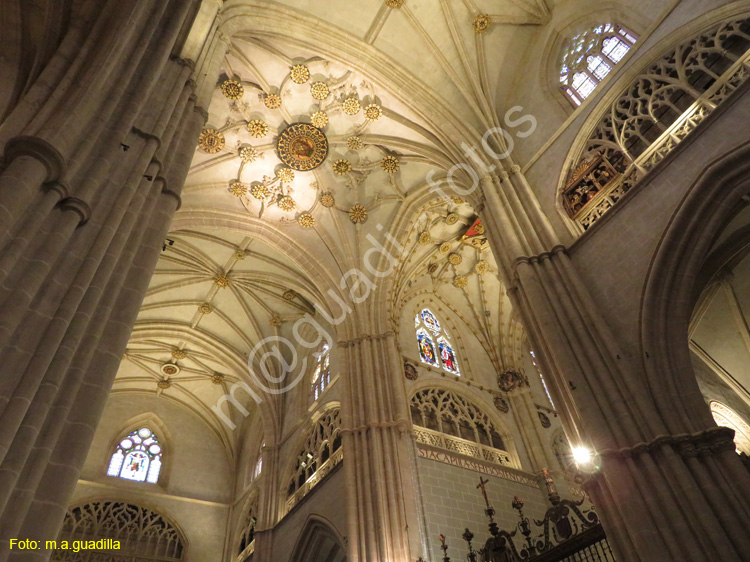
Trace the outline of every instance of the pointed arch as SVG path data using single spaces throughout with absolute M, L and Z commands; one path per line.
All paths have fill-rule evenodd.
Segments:
M 343 458 L 341 431 L 340 404 L 336 403 L 328 403 L 324 409 L 317 413 L 305 431 L 300 433 L 298 444 L 292 451 L 299 451 L 289 462 L 288 468 L 285 472 L 285 477 L 281 481 L 286 487 L 284 491 L 286 496 L 285 512 L 289 511 L 303 499 L 307 494 L 342 462 Z
M 437 386 L 433 380 L 414 385 L 409 401 L 412 421 L 418 442 L 430 446 L 442 448 L 498 464 L 519 468 L 520 464 L 510 429 L 500 418 L 492 405 L 486 404 L 486 400 L 480 397 L 480 393 L 461 388 L 460 383 L 447 381 Z
M 238 560 L 245 560 L 254 552 L 254 545 L 255 533 L 259 510 L 260 490 L 256 485 L 250 491 L 244 504 L 238 520 L 238 524 L 233 555 Z
M 107 449 L 106 467 L 104 472 L 107 476 L 140 482 L 164 485 L 167 479 L 168 471 L 165 469 L 169 458 L 168 449 L 169 433 L 165 425 L 156 414 L 149 412 L 131 418 L 125 425 L 125 429 L 121 430 Z
M 154 562 L 180 562 L 186 559 L 187 545 L 186 536 L 171 517 L 150 507 L 114 499 L 98 499 L 73 505 L 68 508 L 57 543 L 77 541 L 119 541 L 118 555 L 125 559 L 147 559 Z M 69 562 L 80 560 L 78 553 L 71 549 L 57 551 L 53 556 L 54 559 Z M 105 548 L 100 552 L 105 556 L 111 553 L 111 549 Z
M 291 558 L 291 562 L 346 562 L 345 542 L 342 536 L 331 522 L 317 515 L 311 515 L 306 522 L 295 544 Z

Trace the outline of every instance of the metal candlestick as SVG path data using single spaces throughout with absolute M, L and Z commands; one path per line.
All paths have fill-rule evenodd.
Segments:
M 438 536 L 441 543 L 440 549 L 443 550 L 443 562 L 450 562 L 450 558 L 448 557 L 447 552 L 448 547 L 445 541 L 445 537 L 442 533 Z
M 467 542 L 468 548 L 467 562 L 477 562 L 477 554 L 474 550 L 472 546 L 471 542 L 474 537 L 474 535 L 467 527 L 463 533 L 462 538 Z

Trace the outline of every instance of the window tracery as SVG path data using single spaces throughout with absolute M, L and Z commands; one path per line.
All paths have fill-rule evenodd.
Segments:
M 340 429 L 341 425 L 339 408 L 329 410 L 318 419 L 308 436 L 296 459 L 293 471 L 288 483 L 287 494 L 288 492 L 287 508 L 290 509 L 295 505 L 342 460 L 341 440 Z
M 183 559 L 183 541 L 177 530 L 160 514 L 147 508 L 128 503 L 115 501 L 96 501 L 68 509 L 58 540 L 58 545 L 63 541 L 96 541 L 110 539 L 120 541 L 120 547 L 117 554 L 117 560 L 148 560 L 154 562 L 176 562 Z M 52 553 L 52 560 L 68 562 L 77 562 L 84 559 L 81 552 L 60 549 Z M 109 560 L 112 550 L 105 550 L 99 551 L 89 551 L 86 560 Z
M 587 141 L 581 155 L 575 160 L 562 193 L 562 201 L 568 215 L 587 229 L 612 207 L 650 170 L 657 164 L 743 83 L 750 77 L 750 18 L 721 23 L 670 50 L 645 69 L 607 109 Z
M 254 537 L 257 520 L 258 504 L 258 497 L 256 494 L 247 505 L 244 522 L 239 534 L 238 545 L 238 560 L 243 560 L 252 553 L 254 542 Z
M 577 34 L 568 40 L 563 51 L 560 78 L 562 90 L 576 107 L 593 92 L 596 87 L 622 59 L 637 41 L 637 36 L 617 23 L 605 23 Z
M 107 472 L 107 475 L 135 481 L 157 483 L 162 463 L 162 447 L 155 433 L 147 426 L 143 426 L 138 429 L 131 431 L 119 442 L 111 458 Z
M 319 352 L 314 354 L 316 360 L 314 367 L 312 378 L 312 386 L 313 400 L 317 400 L 330 383 L 330 349 L 328 344 L 323 344 Z
M 451 450 L 500 464 L 511 464 L 510 456 L 505 450 L 505 445 L 499 429 L 482 409 L 468 400 L 448 390 L 437 388 L 429 388 L 418 391 L 410 401 L 411 416 L 418 442 Z
M 446 330 L 442 328 L 438 319 L 429 309 L 425 308 L 415 316 L 415 322 L 416 336 L 420 358 L 423 363 L 435 367 L 440 367 L 447 372 L 460 376 L 460 372 L 456 354 L 450 340 L 450 336 Z
M 711 401 L 709 404 L 712 415 L 717 425 L 730 428 L 735 431 L 735 435 L 734 439 L 736 447 L 738 453 L 744 453 L 750 456 L 750 426 L 733 410 L 727 406 L 717 401 Z

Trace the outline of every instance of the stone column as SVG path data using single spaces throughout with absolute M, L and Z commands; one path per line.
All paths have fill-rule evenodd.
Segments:
M 606 532 L 619 560 L 631 562 L 703 561 L 716 560 L 739 562 L 750 552 L 750 476 L 742 468 L 731 441 L 731 432 L 673 412 L 668 404 L 684 398 L 670 395 L 670 402 L 654 394 L 639 359 L 627 357 L 618 344 L 618 338 L 638 336 L 612 333 L 596 309 L 565 248 L 556 241 L 517 165 L 483 181 L 484 206 L 481 215 L 515 309 L 519 312 L 535 352 L 542 365 L 555 403 L 572 444 L 585 444 L 597 451 L 600 468 L 585 485 L 602 519 Z M 682 411 L 689 411 L 689 404 L 683 404 Z
M 349 560 L 353 562 L 399 562 L 417 559 L 422 553 L 417 514 L 416 484 L 413 472 L 414 443 L 409 432 L 411 423 L 408 415 L 402 364 L 397 351 L 394 333 L 387 332 L 379 335 L 365 335 L 339 344 L 344 372 L 351 374 L 342 378 L 344 394 L 342 398 L 342 437 L 347 495 Z
M 48 551 L 9 551 L 9 539 L 22 537 L 43 541 L 56 537 L 166 235 L 205 116 L 192 92 L 191 64 L 171 57 L 184 28 L 189 26 L 198 4 L 187 0 L 146 0 L 134 2 L 107 1 L 75 3 L 62 40 L 0 127 L 0 281 L 3 314 L 0 320 L 0 357 L 4 365 L 0 393 L 0 560 L 34 562 L 48 559 Z
M 515 424 L 518 428 L 531 464 L 531 471 L 537 473 L 546 468 L 556 472 L 557 465 L 543 432 L 545 431 L 541 424 L 534 398 L 526 377 L 520 374 L 520 370 L 512 369 L 511 372 L 516 373 L 519 382 L 511 388 L 500 388 L 507 392 L 510 405 L 510 412 L 514 419 Z
M 264 446 L 262 450 L 263 474 L 261 484 L 255 536 L 255 546 L 253 556 L 253 560 L 257 562 L 273 562 L 273 526 L 277 523 L 280 499 L 280 487 L 279 476 L 281 471 L 279 459 L 279 445 Z

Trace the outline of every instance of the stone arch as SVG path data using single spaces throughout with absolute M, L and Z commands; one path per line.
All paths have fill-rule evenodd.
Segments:
M 331 522 L 317 515 L 311 515 L 306 522 L 296 542 L 290 562 L 345 562 L 347 557 L 345 540 Z
M 246 501 L 242 503 L 242 508 L 237 519 L 234 537 L 232 555 L 234 557 L 238 557 L 242 560 L 246 559 L 253 551 L 253 546 L 259 513 L 260 489 L 257 485 L 253 485 L 247 495 Z
M 146 505 L 138 505 L 125 500 L 109 499 L 93 499 L 70 506 L 66 513 L 61 532 L 58 537 L 58 545 L 63 541 L 97 541 L 110 539 L 121 543 L 117 554 L 125 557 L 145 557 L 156 562 L 178 562 L 187 559 L 188 544 L 185 534 L 170 516 L 164 513 L 162 508 L 154 509 Z M 78 559 L 79 554 L 71 550 L 56 550 L 52 559 L 73 562 Z M 106 553 L 112 546 L 101 551 Z
M 461 142 L 479 145 L 482 135 L 474 131 L 468 131 L 464 121 L 439 95 L 416 76 L 394 63 L 371 45 L 335 26 L 292 8 L 273 5 L 256 0 L 246 0 L 241 3 L 237 2 L 229 3 L 222 9 L 220 32 L 231 37 L 248 30 L 260 37 L 277 39 L 281 38 L 289 44 L 314 48 L 322 54 L 343 62 L 365 76 L 393 90 L 413 92 L 414 101 L 411 107 L 419 116 L 434 125 L 438 141 L 449 147 L 453 155 L 461 154 Z M 311 38 L 326 37 L 325 43 L 312 43 Z
M 690 360 L 687 336 L 689 323 L 698 298 L 705 286 L 697 286 L 698 281 L 707 282 L 710 276 L 702 272 L 714 243 L 735 215 L 747 204 L 746 199 L 750 194 L 750 143 L 746 143 L 711 163 L 689 188 L 681 204 L 675 211 L 651 260 L 651 264 L 645 280 L 641 308 L 641 347 L 645 357 L 644 366 L 652 395 L 660 397 L 663 421 L 672 433 L 696 432 L 715 425 L 697 384 Z
M 340 403 L 331 401 L 325 404 L 317 411 L 308 424 L 303 426 L 285 463 L 287 468 L 283 472 L 280 480 L 282 503 L 282 514 L 291 510 L 319 482 L 339 464 L 343 457 Z
M 503 443 L 503 449 L 508 455 L 507 463 L 516 468 L 520 468 L 520 463 L 512 432 L 493 404 L 489 403 L 483 390 L 446 379 L 440 381 L 428 380 L 417 383 L 410 389 L 409 398 L 410 409 L 418 396 L 427 393 L 435 393 L 444 395 L 449 401 L 453 397 L 474 409 L 478 415 L 484 417 L 483 423 L 489 423 L 498 431 Z M 412 414 L 412 425 L 420 425 L 414 423 Z
M 603 94 L 598 96 L 596 108 L 591 111 L 581 127 L 571 145 L 561 169 L 556 189 L 555 204 L 560 217 L 574 236 L 579 236 L 584 230 L 580 223 L 570 217 L 563 202 L 563 193 L 573 170 L 579 164 L 580 156 L 584 151 L 589 137 L 605 114 L 622 94 L 643 71 L 655 63 L 672 49 L 713 28 L 718 24 L 748 17 L 747 3 L 742 2 L 735 2 L 721 7 L 700 18 L 684 25 L 656 43 L 649 50 L 638 54 L 637 59 L 619 72 L 617 77 Z

